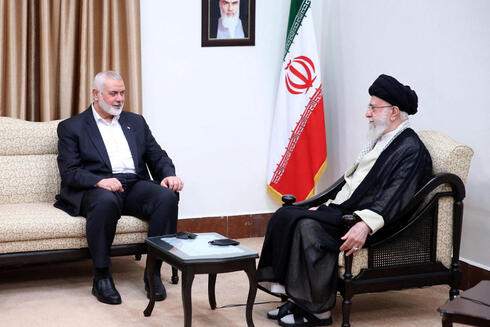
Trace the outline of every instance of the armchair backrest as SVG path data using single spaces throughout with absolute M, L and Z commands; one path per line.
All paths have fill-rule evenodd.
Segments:
M 474 152 L 469 146 L 460 143 L 438 131 L 421 131 L 417 133 L 427 148 L 431 156 L 433 164 L 433 174 L 444 173 L 451 173 L 457 175 L 464 183 L 467 178 L 472 157 Z M 453 209 L 453 199 L 449 197 L 444 197 L 439 200 L 438 207 L 438 225 L 436 255 L 436 260 L 441 262 L 444 266 L 449 267 L 451 264 L 452 253 Z M 441 189 L 436 191 L 442 191 Z

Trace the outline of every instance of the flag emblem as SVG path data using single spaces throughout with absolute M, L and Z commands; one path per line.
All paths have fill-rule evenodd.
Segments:
M 285 80 L 288 91 L 293 94 L 298 94 L 307 93 L 312 86 L 316 78 L 316 74 L 312 79 L 312 73 L 315 73 L 315 68 L 314 64 L 311 59 L 305 56 L 298 56 L 292 60 L 291 59 L 284 69 L 287 71 Z

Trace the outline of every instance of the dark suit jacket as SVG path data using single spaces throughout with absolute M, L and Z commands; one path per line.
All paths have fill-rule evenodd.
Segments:
M 83 197 L 86 191 L 94 187 L 97 182 L 104 178 L 113 177 L 111 164 L 102 138 L 93 115 L 92 106 L 82 113 L 61 122 L 58 126 L 57 132 L 59 137 L 58 146 L 58 165 L 61 177 L 61 186 L 60 193 L 56 197 L 55 207 L 59 208 L 74 216 L 79 215 Z M 173 163 L 164 150 L 157 143 L 144 119 L 141 115 L 123 111 L 120 116 L 119 122 L 129 145 L 134 162 L 136 173 L 140 179 L 151 180 L 148 168 L 154 181 L 160 183 L 166 176 L 175 176 L 175 169 Z

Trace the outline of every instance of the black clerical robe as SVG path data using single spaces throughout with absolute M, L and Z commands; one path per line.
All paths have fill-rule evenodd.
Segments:
M 337 205 L 321 206 L 316 212 L 300 207 L 285 207 L 278 210 L 270 220 L 265 237 L 256 277 L 258 282 L 276 282 L 284 285 L 287 293 L 296 303 L 311 312 L 316 313 L 331 309 L 335 304 L 336 283 L 338 271 L 337 266 L 339 248 L 342 243 L 340 238 L 343 234 L 341 226 L 341 217 L 345 214 L 350 214 L 357 210 L 370 209 L 383 217 L 385 224 L 377 233 L 368 236 L 367 243 L 372 242 L 397 229 L 403 222 L 399 221 L 397 214 L 404 209 L 413 196 L 432 175 L 432 162 L 427 149 L 412 129 L 407 128 L 398 135 L 380 155 L 366 177 L 345 202 Z M 300 223 L 303 219 L 307 222 Z

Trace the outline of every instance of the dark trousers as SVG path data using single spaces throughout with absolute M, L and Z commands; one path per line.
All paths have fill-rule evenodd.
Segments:
M 177 229 L 178 199 L 176 193 L 151 181 L 139 180 L 132 174 L 116 174 L 115 177 L 123 183 L 124 192 L 112 192 L 98 187 L 87 191 L 83 198 L 81 212 L 82 216 L 86 217 L 86 230 L 88 245 L 95 267 L 102 268 L 110 266 L 110 249 L 115 236 L 117 222 L 122 215 L 131 215 L 149 222 L 148 237 L 175 233 Z

